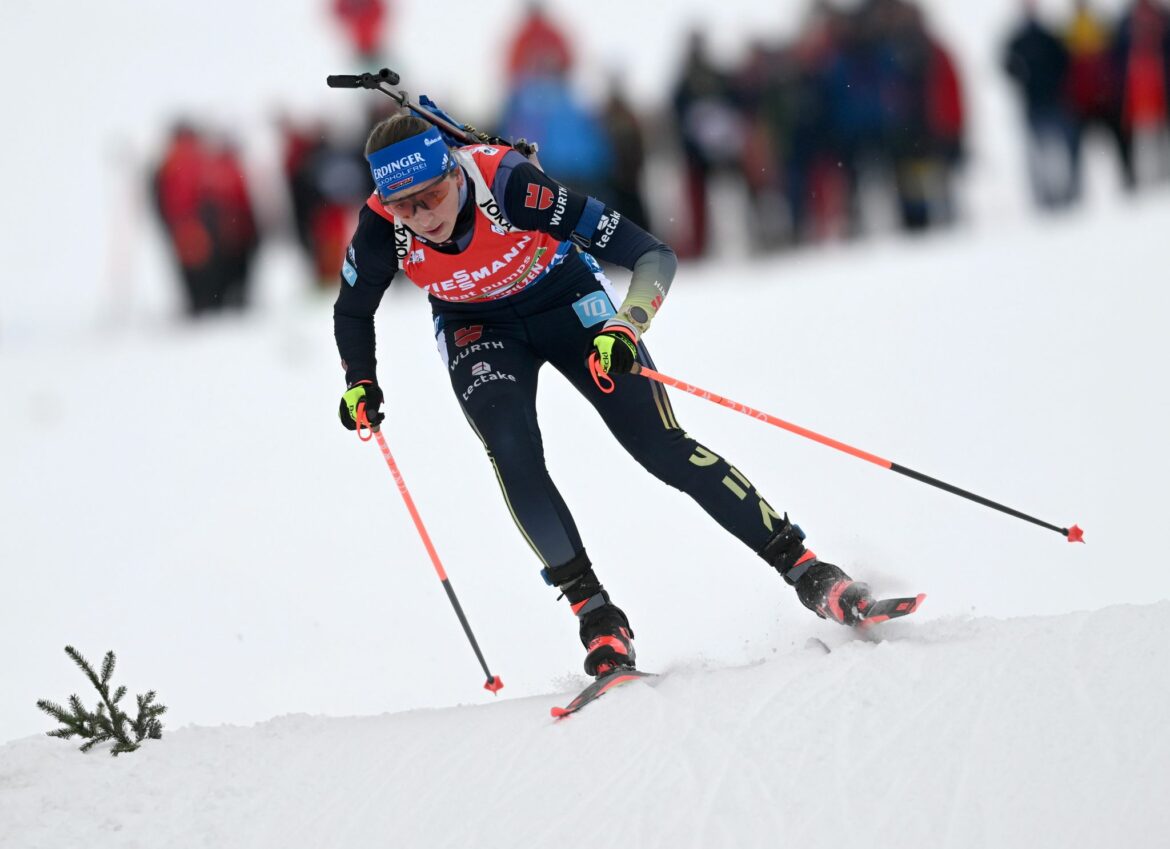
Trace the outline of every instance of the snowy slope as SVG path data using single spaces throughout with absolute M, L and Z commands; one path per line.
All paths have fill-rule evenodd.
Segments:
M 1170 693 L 1170 602 L 1043 618 L 965 619 L 889 626 L 882 642 L 840 641 L 830 655 L 795 647 L 751 667 L 707 671 L 679 667 L 654 685 L 632 684 L 560 724 L 548 718 L 551 695 L 492 705 L 345 719 L 290 715 L 248 728 L 228 726 L 184 728 L 128 757 L 81 756 L 60 742 L 31 738 L 0 748 L 0 844 L 9 847 L 311 847 L 641 847 L 903 847 L 1150 847 L 1167 845 L 1161 809 L 1169 790 L 1170 735 L 1162 715 Z

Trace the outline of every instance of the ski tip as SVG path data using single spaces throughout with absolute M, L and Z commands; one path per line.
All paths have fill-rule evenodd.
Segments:
M 1065 532 L 1068 542 L 1073 543 L 1079 542 L 1084 544 L 1084 531 L 1077 525 L 1075 524 L 1068 528 Z
M 484 685 L 484 689 L 496 694 L 504 685 L 501 678 L 498 676 L 494 676 L 489 678 Z
M 553 718 L 559 719 L 569 715 L 570 711 L 565 708 L 557 706 L 555 706 L 550 709 L 550 713 Z
M 919 593 L 915 599 L 913 608 L 909 612 L 913 612 L 917 610 L 925 599 L 927 597 L 925 593 Z

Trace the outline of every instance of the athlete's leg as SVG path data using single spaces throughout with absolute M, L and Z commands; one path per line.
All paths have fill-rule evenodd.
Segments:
M 535 406 L 538 371 L 544 360 L 528 345 L 518 328 L 506 322 L 488 323 L 481 320 L 454 320 L 447 316 L 438 331 L 453 388 L 470 425 L 483 443 L 514 521 L 543 564 L 542 577 L 564 594 L 578 619 L 580 637 L 587 650 L 586 671 L 595 674 L 606 665 L 633 664 L 632 632 L 625 614 L 614 605 L 594 572 L 569 510 L 547 472 Z
M 506 322 L 454 321 L 447 317 L 440 331 L 451 383 L 466 418 L 486 449 L 507 505 L 516 524 L 545 567 L 570 562 L 583 548 L 572 516 L 547 472 L 535 406 L 538 370 L 544 362 Z
M 831 564 L 818 561 L 814 553 L 805 548 L 803 531 L 770 505 L 748 478 L 726 459 L 687 434 L 678 423 L 666 391 L 662 384 L 634 375 L 613 375 L 614 391 L 605 394 L 598 388 L 584 363 L 590 340 L 599 325 L 585 325 L 591 320 L 589 310 L 572 309 L 540 322 L 547 332 L 538 339 L 542 354 L 593 404 L 619 443 L 645 468 L 662 481 L 687 494 L 716 521 L 774 567 L 795 590 L 803 604 L 821 615 L 844 621 L 857 616 L 853 608 L 868 590 L 864 585 L 854 584 L 842 570 Z M 639 362 L 653 369 L 654 365 L 645 343 L 639 344 Z

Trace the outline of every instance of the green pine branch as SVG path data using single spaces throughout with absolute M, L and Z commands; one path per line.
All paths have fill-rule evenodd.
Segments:
M 111 755 L 135 751 L 144 739 L 161 739 L 163 725 L 159 718 L 168 708 L 155 702 L 155 690 L 136 697 L 138 710 L 136 718 L 132 719 L 118 705 L 127 692 L 126 686 L 119 686 L 112 695 L 109 690 L 116 663 L 115 653 L 111 650 L 105 655 L 99 676 L 90 663 L 72 646 L 66 646 L 65 651 L 81 670 L 99 693 L 100 701 L 94 711 L 87 710 L 77 694 L 69 696 L 68 709 L 50 700 L 39 700 L 36 706 L 61 723 L 62 727 L 51 731 L 46 735 L 63 739 L 79 737 L 87 740 L 79 749 L 85 753 L 97 745 L 112 741 Z

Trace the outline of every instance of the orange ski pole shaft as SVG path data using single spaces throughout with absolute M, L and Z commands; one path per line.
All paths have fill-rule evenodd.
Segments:
M 371 426 L 363 403 L 358 404 L 357 417 L 357 432 L 360 439 L 364 442 L 374 438 L 395 481 L 417 531 L 431 560 L 433 566 L 479 662 L 487 678 L 484 688 L 496 694 L 503 686 L 502 680 L 491 673 L 485 659 L 429 535 L 385 439 L 378 426 Z
M 800 426 L 635 363 L 634 373 L 723 406 L 879 466 L 1023 520 L 1064 535 L 1069 542 L 1084 542 L 1082 529 L 1075 524 L 1067 528 L 1057 526 L 896 463 Z

